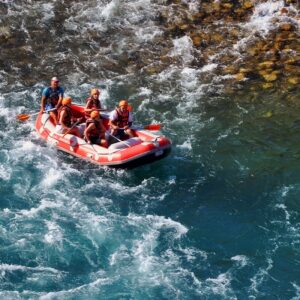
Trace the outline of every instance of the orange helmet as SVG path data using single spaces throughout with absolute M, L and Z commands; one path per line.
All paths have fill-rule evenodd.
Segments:
M 119 103 L 119 107 L 128 106 L 128 101 L 126 100 L 121 100 Z
M 94 119 L 98 117 L 99 117 L 100 113 L 99 115 L 99 111 L 94 111 L 96 110 L 92 111 L 90 115 L 92 119 Z
M 100 93 L 99 89 L 95 88 L 91 89 L 91 96 L 95 95 L 99 95 Z
M 67 97 L 62 100 L 62 105 L 69 105 L 73 102 L 72 101 L 71 97 Z

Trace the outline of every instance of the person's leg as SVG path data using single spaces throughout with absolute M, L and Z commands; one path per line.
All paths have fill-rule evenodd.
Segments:
M 52 118 L 54 125 L 57 125 L 58 122 L 57 117 L 57 112 L 53 111 L 49 112 L 51 118 Z
M 100 139 L 100 145 L 103 147 L 108 148 L 108 141 L 107 143 L 106 139 Z
M 76 127 L 73 128 L 67 133 L 72 134 L 78 137 L 81 137 L 79 129 Z
M 135 137 L 134 133 L 132 129 L 129 128 L 125 130 L 125 133 L 130 137 L 128 138 L 132 138 Z
M 105 138 L 101 137 L 94 139 L 91 138 L 91 140 L 92 144 L 96 144 L 106 148 L 108 148 L 108 143 Z

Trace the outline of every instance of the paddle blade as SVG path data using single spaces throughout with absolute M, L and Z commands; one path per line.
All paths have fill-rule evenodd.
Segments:
M 151 125 L 146 125 L 145 124 L 144 129 L 149 130 L 155 130 L 153 131 L 157 130 L 160 130 L 161 128 L 161 124 L 149 124 Z
M 26 114 L 19 114 L 19 116 L 18 114 L 16 118 L 20 121 L 25 121 L 29 119 L 30 117 L 30 115 Z
M 134 108 L 130 105 L 128 105 L 127 108 L 130 113 L 133 109 Z

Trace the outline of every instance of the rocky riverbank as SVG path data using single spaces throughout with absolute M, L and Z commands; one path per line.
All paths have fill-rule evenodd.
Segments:
M 231 93 L 241 88 L 276 90 L 286 93 L 298 89 L 300 81 L 300 45 L 299 41 L 300 11 L 300 2 L 296 0 L 277 1 L 249 0 L 189 1 L 170 0 L 155 5 L 159 6 L 158 13 L 152 18 L 152 22 L 159 32 L 141 44 L 130 43 L 136 33 L 127 26 L 121 35 L 129 37 L 122 47 L 116 42 L 112 42 L 116 34 L 116 30 L 108 26 L 106 30 L 99 32 L 98 28 L 90 27 L 84 35 L 76 36 L 77 30 L 67 24 L 73 17 L 76 6 L 64 1 L 53 4 L 54 17 L 47 19 L 42 15 L 43 11 L 37 11 L 26 21 L 31 23 L 31 31 L 24 36 L 21 22 L 17 20 L 8 27 L 6 21 L 10 14 L 8 4 L 1 3 L 2 20 L 0 24 L 1 57 L 0 61 L 2 68 L 10 74 L 12 82 L 17 69 L 22 70 L 25 84 L 32 85 L 36 80 L 33 73 L 34 66 L 47 60 L 58 51 L 67 55 L 55 59 L 63 66 L 75 65 L 87 74 L 100 69 L 116 74 L 139 73 L 145 76 L 156 74 L 168 69 L 170 65 L 193 68 L 197 70 L 210 65 L 211 67 L 197 74 L 200 82 L 210 83 L 217 78 L 224 86 L 224 92 Z M 45 79 L 55 66 L 44 65 Z M 72 41 L 64 39 L 65 34 L 72 34 L 76 37 Z M 81 64 L 82 60 L 90 61 L 88 70 Z M 47 39 L 59 39 L 58 43 L 50 43 L 47 47 Z M 174 47 L 182 47 L 181 51 L 174 51 Z M 10 59 L 16 61 L 14 66 L 9 63 Z M 43 20 L 35 23 L 33 17 Z M 138 21 L 143 26 L 143 19 Z M 188 52 L 188 59 L 183 55 Z M 30 72 L 33 77 L 27 77 Z

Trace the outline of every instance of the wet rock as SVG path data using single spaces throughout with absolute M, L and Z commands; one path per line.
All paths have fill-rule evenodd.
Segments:
M 221 5 L 223 9 L 231 9 L 233 6 L 233 4 L 231 3 L 222 3 Z
M 288 82 L 293 85 L 298 85 L 300 82 L 300 77 L 290 77 L 289 79 L 288 77 Z
M 284 23 L 280 25 L 280 29 L 283 31 L 289 31 L 293 30 L 293 28 L 292 24 L 288 23 Z
M 274 87 L 273 83 L 268 82 L 268 83 L 261 84 L 263 85 L 261 86 L 265 89 L 270 89 Z
M 265 80 L 265 81 L 270 82 L 276 81 L 278 77 L 278 75 L 274 72 L 273 72 L 269 74 L 262 74 L 262 75 Z
M 288 13 L 288 9 L 285 7 L 283 7 L 280 11 L 281 15 L 283 15 Z
M 298 74 L 296 75 L 300 74 L 300 67 L 296 65 L 284 64 L 284 66 L 283 67 L 286 72 L 292 74 Z
M 10 38 L 9 37 L 11 36 L 11 32 L 9 27 L 7 26 L 0 26 L 0 37 Z
M 251 9 L 254 7 L 254 3 L 253 5 L 252 1 L 248 1 L 246 0 L 243 4 L 242 8 L 246 10 Z
M 243 81 L 246 77 L 244 73 L 238 73 L 234 75 L 235 79 L 238 81 Z
M 265 61 L 259 64 L 258 65 L 258 69 L 269 69 L 273 68 L 275 64 L 274 63 L 273 61 Z
M 264 112 L 263 117 L 268 118 L 272 117 L 273 115 L 272 111 L 269 111 L 265 113 Z
M 237 66 L 229 65 L 231 66 L 227 66 L 223 68 L 223 72 L 226 74 L 228 74 L 232 75 L 237 73 L 238 71 L 238 70 Z
M 202 39 L 201 38 L 200 36 L 194 36 L 193 38 L 192 36 L 193 45 L 196 46 L 200 46 L 201 44 Z
M 222 35 L 218 33 L 214 33 L 216 34 L 212 34 L 211 39 L 213 42 L 217 43 L 221 43 L 223 40 L 224 39 Z
M 240 68 L 239 72 L 242 73 L 246 74 L 247 73 L 251 73 L 252 71 L 252 69 L 248 68 Z

